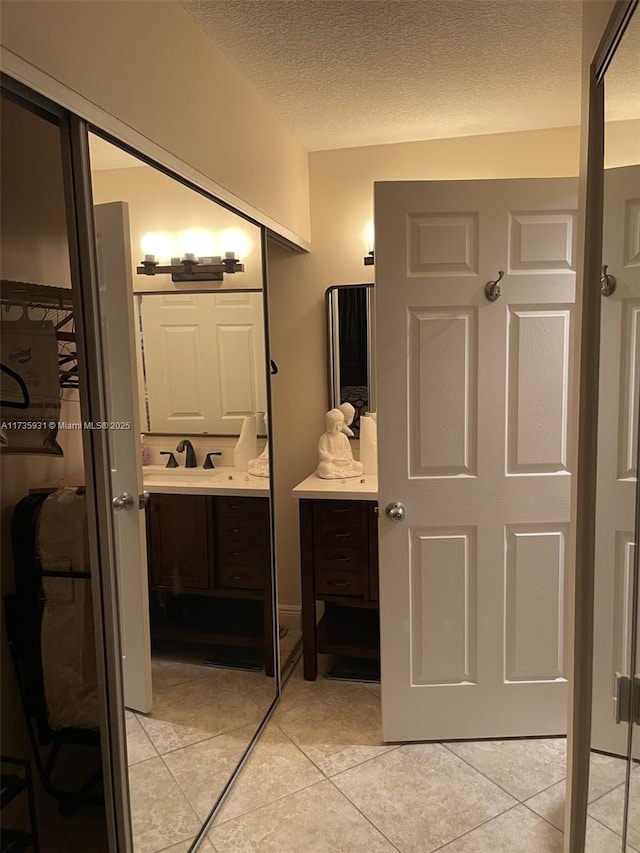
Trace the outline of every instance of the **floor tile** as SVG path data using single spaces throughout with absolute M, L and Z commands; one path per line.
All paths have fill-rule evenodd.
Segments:
M 318 782 L 324 778 L 322 774 L 275 724 L 270 723 L 257 744 L 216 819 L 216 824 L 228 820 L 248 811 L 258 808 Z
M 624 780 L 626 769 L 626 763 L 620 759 L 594 753 L 591 757 L 590 767 L 589 798 L 590 802 L 615 788 Z M 549 787 L 525 802 L 527 806 L 550 822 L 559 829 L 564 829 L 565 797 L 565 780 Z
M 193 838 L 172 846 L 161 851 L 161 853 L 188 853 L 189 850 L 194 840 Z M 214 849 L 210 842 L 205 837 L 199 846 L 198 851 L 204 851 L 204 853 L 211 853 Z
M 488 851 L 504 851 L 510 853 L 563 853 L 563 833 L 555 828 L 523 806 L 520 805 L 496 817 L 484 824 L 441 848 L 442 853 L 488 853 Z
M 197 664 L 177 661 L 167 661 L 154 658 L 152 661 L 152 682 L 154 690 L 163 689 L 167 687 L 171 687 L 197 677 L 206 677 L 209 673 L 209 668 L 201 664 Z
M 620 853 L 621 849 L 622 841 L 621 837 L 608 828 L 588 816 L 587 821 L 585 853 Z
M 625 785 L 623 784 L 589 804 L 588 814 L 617 833 L 621 832 L 624 805 Z M 628 828 L 627 841 L 635 851 L 640 849 L 640 805 L 639 798 L 631 797 L 629 805 Z
M 163 755 L 163 760 L 197 814 L 204 821 L 237 765 L 254 733 L 254 726 L 248 726 Z
M 447 748 L 522 802 L 564 778 L 566 774 L 566 739 L 527 739 L 523 740 L 482 741 L 450 743 L 446 744 Z
M 138 715 L 139 720 L 146 733 L 156 749 L 158 754 L 164 754 L 210 738 L 216 735 L 206 730 L 193 728 L 164 720 L 157 719 L 153 717 Z
M 218 853 L 395 853 L 395 849 L 335 788 L 330 781 L 327 780 L 285 797 L 267 806 L 228 821 L 212 829 L 209 836 Z
M 281 705 L 276 712 L 274 720 L 284 732 L 328 777 L 397 747 L 383 743 L 379 700 L 360 684 L 337 682 L 306 682 L 297 680 L 287 684 Z
M 332 781 L 383 834 L 404 853 L 428 853 L 515 805 L 515 800 L 440 744 L 412 744 L 403 746 L 333 777 Z
M 129 767 L 129 775 L 133 832 L 135 853 L 155 853 L 167 847 L 194 837 L 201 827 L 201 823 L 161 759 L 158 757 Z
M 626 760 L 597 753 L 591 753 L 589 775 L 589 803 L 612 790 L 620 784 L 625 781 L 627 765 Z
M 133 765 L 157 756 L 157 752 L 134 713 L 130 711 L 126 711 L 126 740 L 128 764 Z
M 241 679 L 231 677 L 242 673 L 216 673 L 206 677 L 199 677 L 182 683 L 176 687 L 169 687 L 154 692 L 154 702 L 152 715 L 139 715 L 139 719 L 146 733 L 159 753 L 164 753 L 249 724 L 257 727 L 265 714 L 246 693 Z
M 563 780 L 525 801 L 526 806 L 560 830 L 564 831 L 566 788 L 565 780 Z

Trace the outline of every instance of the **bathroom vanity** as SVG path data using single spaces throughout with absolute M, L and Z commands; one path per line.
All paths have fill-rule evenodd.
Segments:
M 379 659 L 377 503 L 378 482 L 375 474 L 344 480 L 323 480 L 314 473 L 293 489 L 292 494 L 299 504 L 304 674 L 305 680 L 315 680 L 318 672 L 317 654 L 329 654 L 339 657 Z M 318 623 L 316 616 L 318 601 L 325 609 Z
M 229 468 L 217 468 L 211 472 L 194 469 L 164 469 L 151 466 L 154 470 L 144 469 L 145 488 L 150 494 L 147 506 L 147 545 L 151 607 L 151 632 L 153 638 L 227 648 L 263 650 L 266 675 L 273 675 L 273 621 L 270 578 L 271 567 L 269 481 Z

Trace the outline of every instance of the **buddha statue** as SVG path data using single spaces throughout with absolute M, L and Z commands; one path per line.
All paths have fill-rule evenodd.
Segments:
M 363 472 L 363 467 L 361 463 L 354 460 L 350 443 L 347 437 L 342 431 L 345 421 L 344 413 L 339 409 L 333 409 L 326 413 L 326 431 L 320 438 L 318 447 L 319 461 L 317 472 L 319 477 L 326 479 L 337 479 L 361 476 Z

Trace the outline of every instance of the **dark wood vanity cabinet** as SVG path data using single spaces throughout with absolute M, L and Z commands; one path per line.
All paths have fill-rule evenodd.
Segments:
M 302 587 L 304 679 L 313 680 L 317 677 L 317 655 L 322 653 L 345 657 L 379 658 L 377 506 L 376 501 L 319 499 L 299 499 Z M 316 625 L 316 601 L 324 602 L 324 615 Z
M 147 506 L 147 544 L 152 634 L 156 638 L 205 644 L 264 649 L 266 674 L 272 674 L 273 646 L 272 631 L 270 519 L 269 498 L 152 493 Z
M 209 591 L 211 583 L 211 560 L 212 540 L 210 520 L 211 509 L 208 497 L 199 495 L 152 494 L 147 505 L 147 545 L 150 589 L 177 592 L 192 591 L 196 592 Z

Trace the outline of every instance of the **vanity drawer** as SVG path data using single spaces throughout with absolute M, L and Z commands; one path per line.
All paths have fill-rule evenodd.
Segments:
M 337 570 L 331 571 L 320 571 L 316 573 L 315 585 L 316 587 L 316 594 L 323 595 L 361 597 L 364 591 L 364 577 L 363 573 Z
M 255 564 L 249 565 L 242 565 L 220 564 L 217 570 L 217 585 L 221 588 L 233 588 L 259 590 L 264 589 L 264 581 L 265 573 L 263 567 Z
M 262 567 L 269 565 L 270 552 L 266 543 L 261 543 L 225 541 L 219 541 L 218 548 L 219 561 L 221 565 L 258 565 Z
M 349 522 L 360 523 L 363 515 L 363 509 L 362 502 L 349 500 L 342 501 L 338 500 L 318 500 L 314 502 L 314 519 L 316 522 Z
M 363 545 L 366 540 L 366 531 L 361 520 L 354 522 L 330 521 L 319 521 L 315 524 L 314 539 L 315 546 L 325 546 L 334 545 L 353 546 L 357 547 Z
M 316 573 L 327 571 L 336 571 L 363 572 L 366 567 L 366 558 L 363 549 L 359 548 L 338 546 L 334 547 L 330 546 L 316 549 L 314 557 L 314 564 Z
M 216 512 L 219 518 L 232 518 L 259 519 L 260 523 L 268 524 L 269 508 L 269 503 L 268 499 L 259 497 L 217 496 L 215 500 L 216 506 Z
M 268 542 L 268 528 L 260 518 L 226 517 L 218 516 L 216 523 L 216 534 L 218 539 L 222 540 L 233 541 Z

